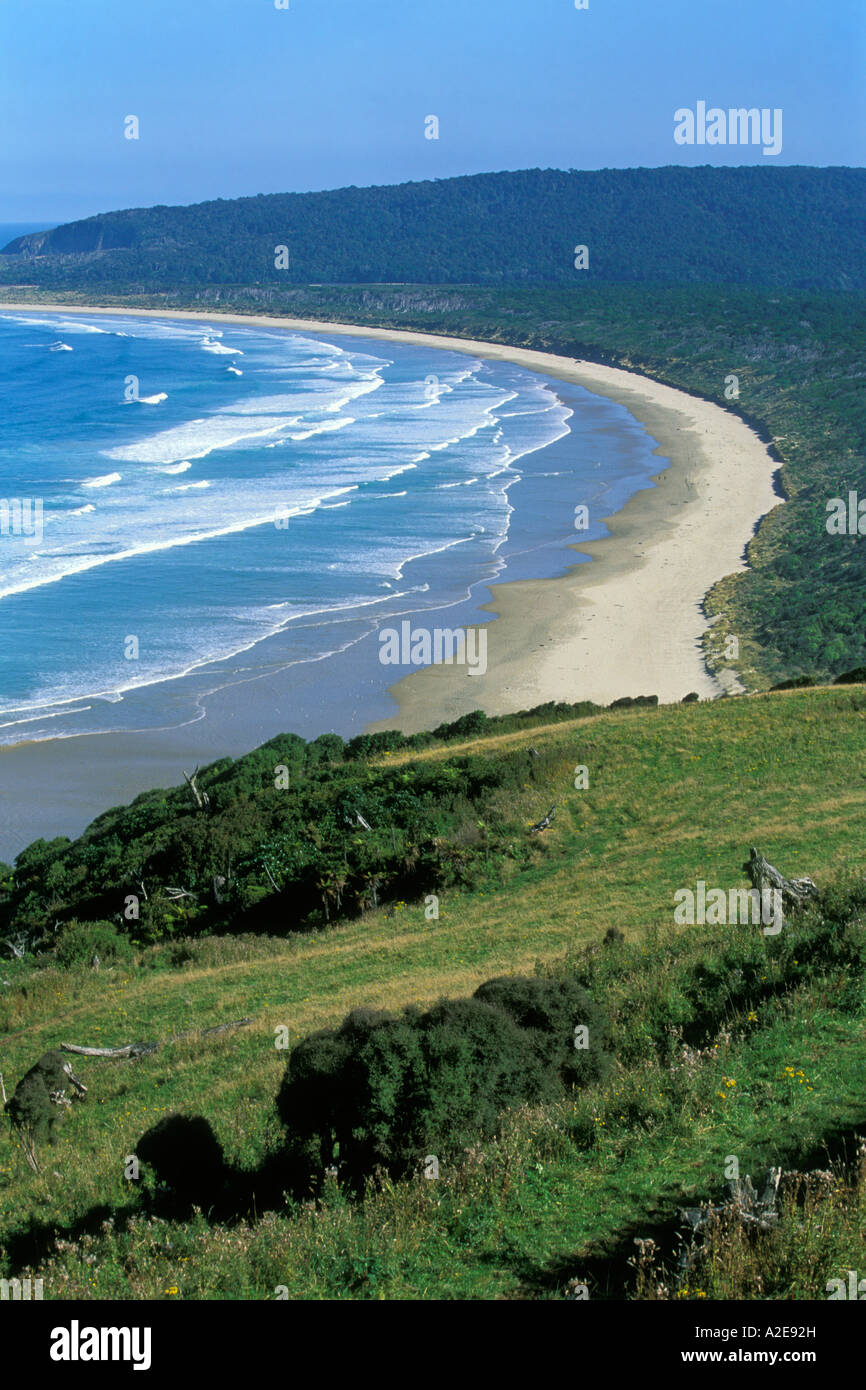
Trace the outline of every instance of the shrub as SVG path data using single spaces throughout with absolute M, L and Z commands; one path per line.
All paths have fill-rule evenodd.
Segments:
M 442 1001 L 421 1018 L 425 1069 L 423 1093 L 418 1099 L 414 1130 L 405 1136 L 420 1159 L 427 1150 L 440 1156 L 454 1154 L 476 1139 L 489 1137 L 495 1130 L 499 1117 L 505 1109 L 524 1102 L 554 1099 L 560 1091 L 557 1075 L 545 1067 L 532 1036 L 503 1011 L 478 998 Z
M 473 997 L 501 1010 L 529 1035 L 537 1055 L 545 1068 L 554 1070 L 564 1085 L 585 1085 L 604 1077 L 610 1064 L 605 1049 L 608 1035 L 607 1022 L 601 1010 L 576 979 L 567 976 L 559 979 L 500 977 L 481 985 Z M 578 1025 L 586 1028 L 588 1047 L 575 1047 L 575 1030 Z
M 334 1030 L 321 1030 L 303 1039 L 291 1052 L 276 1101 L 278 1114 L 296 1142 L 309 1151 L 310 1159 L 324 1169 L 332 1159 L 336 1133 L 345 1097 L 345 1071 L 349 1056 L 349 1044 L 345 1038 L 339 1038 Z
M 802 675 L 798 677 L 785 680 L 770 687 L 771 691 L 776 692 L 810 687 L 815 685 L 816 681 L 814 677 L 807 675 Z
M 44 1054 L 21 1079 L 5 1108 L 13 1126 L 21 1135 L 32 1166 L 36 1167 L 35 1143 L 47 1138 L 51 1144 L 57 1143 L 56 1126 L 64 1111 L 51 1099 L 52 1095 L 71 1090 L 76 1098 L 86 1094 L 86 1088 L 74 1074 L 71 1063 L 60 1050 L 55 1050 Z
M 65 925 L 58 935 L 54 952 L 58 964 L 65 968 L 80 965 L 91 966 L 95 954 L 99 958 L 101 964 L 107 964 L 131 962 L 133 955 L 133 948 L 128 938 L 117 930 L 116 926 L 108 921 L 86 922 L 72 921 Z
M 564 1084 L 583 1083 L 603 1075 L 609 1062 L 602 1048 L 607 1031 L 601 1012 L 575 980 L 505 979 L 487 982 L 471 999 L 443 1000 L 425 1014 L 410 1006 L 397 1016 L 356 1008 L 336 1030 L 323 1030 L 305 1039 L 292 1051 L 277 1099 L 278 1114 L 290 1132 L 286 1160 L 295 1167 L 323 1170 L 338 1159 L 344 1176 L 357 1188 L 378 1166 L 398 1177 L 417 1168 L 429 1151 L 441 1158 L 456 1154 L 469 1143 L 492 1135 L 502 1111 L 517 1104 L 555 1099 Z M 575 1024 L 588 1025 L 590 1045 L 585 1051 L 574 1048 Z
M 485 712 L 481 710 L 475 710 L 460 716 L 457 720 L 437 726 L 433 731 L 433 737 L 447 741 L 467 738 L 485 733 L 490 722 Z
M 609 707 L 612 710 L 624 708 L 639 707 L 656 707 L 658 704 L 658 696 L 654 695 L 647 696 L 627 697 L 622 697 L 613 701 Z

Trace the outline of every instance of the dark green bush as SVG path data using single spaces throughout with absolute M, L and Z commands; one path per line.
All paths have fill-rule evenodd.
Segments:
M 554 1099 L 564 1084 L 584 1083 L 603 1075 L 609 1062 L 604 1051 L 606 1024 L 599 1009 L 574 980 L 503 979 L 489 982 L 472 999 L 444 1000 L 424 1014 L 411 1006 L 397 1016 L 358 1009 L 349 1014 L 338 1030 L 323 1030 L 302 1041 L 292 1052 L 277 1099 L 277 1112 L 289 1131 L 288 1156 L 295 1165 L 303 1158 L 309 1175 L 338 1161 L 343 1176 L 357 1188 L 378 1167 L 397 1177 L 418 1168 L 428 1152 L 441 1159 L 457 1155 L 466 1146 L 493 1133 L 501 1113 L 512 1105 Z M 589 1028 L 589 1048 L 576 1049 L 573 1030 L 579 1023 Z
M 543 1067 L 555 1070 L 564 1085 L 585 1085 L 605 1075 L 609 1065 L 606 1049 L 608 1038 L 607 1022 L 601 1010 L 578 981 L 571 977 L 554 980 L 530 977 L 499 977 L 480 986 L 473 997 L 501 1010 L 529 1035 Z M 587 1028 L 586 1048 L 575 1046 L 575 1029 L 578 1025 Z
M 807 675 L 802 675 L 798 677 L 784 680 L 770 687 L 771 691 L 783 691 L 811 687 L 817 683 L 814 677 Z
M 414 1131 L 406 1134 L 419 1158 L 428 1150 L 440 1157 L 458 1152 L 467 1145 L 494 1132 L 502 1111 L 517 1104 L 552 1099 L 561 1091 L 554 1069 L 546 1068 L 532 1036 L 501 1010 L 477 998 L 442 1001 L 420 1019 L 424 1063 L 423 1092 L 416 1100 Z
M 658 695 L 647 695 L 649 696 L 626 697 L 622 697 L 613 701 L 609 707 L 612 710 L 624 708 L 639 707 L 654 707 L 658 705 Z

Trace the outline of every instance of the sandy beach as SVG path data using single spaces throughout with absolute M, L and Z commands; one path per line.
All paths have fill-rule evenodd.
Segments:
M 723 692 L 704 667 L 699 644 L 708 624 L 701 611 L 702 599 L 718 580 L 745 567 L 744 551 L 758 521 L 781 500 L 773 488 L 775 465 L 763 444 L 740 418 L 719 406 L 627 371 L 514 347 L 420 333 L 263 316 L 86 307 L 80 305 L 0 303 L 0 312 L 127 315 L 203 321 L 418 344 L 513 362 L 532 371 L 571 382 L 622 404 L 658 443 L 660 466 L 654 486 L 639 492 L 608 523 L 609 537 L 581 545 L 577 531 L 574 548 L 593 558 L 558 578 L 500 584 L 491 588 L 486 674 L 469 677 L 465 666 L 437 666 L 411 674 L 390 688 L 401 712 L 368 728 L 397 727 L 411 733 L 476 708 L 499 714 L 551 700 L 592 700 L 605 704 L 623 695 L 655 694 L 662 703 L 676 701 L 692 690 L 707 698 Z M 0 752 L 0 772 L 9 791 L 11 782 L 23 788 L 51 755 L 56 793 L 72 807 L 81 777 L 91 789 L 98 767 L 111 767 L 97 811 L 149 786 L 180 779 L 164 775 L 180 758 L 197 756 L 203 732 L 201 721 L 186 731 L 144 735 L 93 735 L 57 742 L 23 745 Z M 233 712 L 232 753 L 261 743 L 253 718 L 244 746 L 240 711 Z M 738 688 L 732 671 L 728 688 Z

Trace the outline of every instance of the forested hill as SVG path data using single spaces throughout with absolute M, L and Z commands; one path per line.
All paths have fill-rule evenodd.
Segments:
M 866 248 L 861 232 L 866 212 L 866 170 L 848 168 L 702 167 L 585 171 L 531 170 L 303 194 L 277 194 L 107 213 L 13 240 L 0 255 L 0 283 L 74 288 L 89 285 L 124 287 L 338 283 L 449 283 L 502 284 L 616 282 L 746 284 L 795 288 L 866 288 Z M 575 268 L 575 247 L 588 247 L 588 268 Z

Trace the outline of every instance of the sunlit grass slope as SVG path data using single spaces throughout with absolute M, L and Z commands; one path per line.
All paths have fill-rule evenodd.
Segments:
M 793 1154 L 866 1119 L 861 1080 L 866 1052 L 862 1013 L 837 1007 L 836 987 L 808 980 L 735 1029 L 695 1081 L 647 1072 L 640 1089 L 655 1088 L 649 1123 L 635 1124 L 618 1088 L 637 1091 L 636 1073 L 623 1071 L 600 1092 L 506 1121 L 500 1137 L 439 1183 L 387 1186 L 359 1210 L 334 1191 L 319 1213 L 270 1212 L 260 1224 L 211 1228 L 204 1219 L 168 1226 L 138 1218 L 126 1229 L 122 1213 L 138 1206 L 137 1187 L 124 1179 L 124 1163 L 144 1129 L 167 1110 L 206 1114 L 234 1164 L 254 1168 L 280 1140 L 273 1102 L 285 1062 L 274 1031 L 285 1025 L 293 1042 L 360 1005 L 389 1008 L 472 993 L 483 980 L 501 973 L 526 973 L 600 940 L 616 926 L 663 979 L 664 962 L 655 943 L 673 928 L 674 892 L 699 880 L 726 888 L 746 885 L 742 864 L 754 844 L 787 874 L 810 874 L 820 886 L 864 869 L 866 690 L 853 688 L 807 690 L 651 710 L 628 710 L 386 759 L 406 767 L 474 754 L 493 761 L 525 755 L 527 777 L 516 790 L 492 790 L 489 819 L 506 816 L 534 846 L 530 860 L 491 865 L 489 878 L 473 889 L 441 891 L 438 921 L 425 918 L 424 900 L 395 904 L 311 933 L 227 936 L 148 946 L 125 968 L 64 970 L 18 962 L 2 967 L 0 1063 L 8 1091 L 41 1053 L 64 1042 L 113 1047 L 140 1039 L 157 1041 L 250 1016 L 250 1025 L 209 1038 L 183 1038 L 138 1061 L 81 1060 L 90 1096 L 64 1118 L 58 1147 L 43 1150 L 41 1175 L 30 1173 L 5 1124 L 0 1133 L 0 1240 L 6 1272 L 27 1267 L 46 1276 L 46 1297 L 272 1297 L 280 1284 L 294 1297 L 559 1297 L 568 1277 L 586 1275 L 632 1224 L 717 1186 L 726 1153 L 767 1164 L 780 1144 Z M 556 804 L 552 828 L 533 836 L 528 828 Z M 789 1083 L 787 1067 L 810 1077 L 810 1089 Z M 576 768 L 586 767 L 589 787 L 575 788 Z M 484 823 L 459 832 L 483 837 Z

